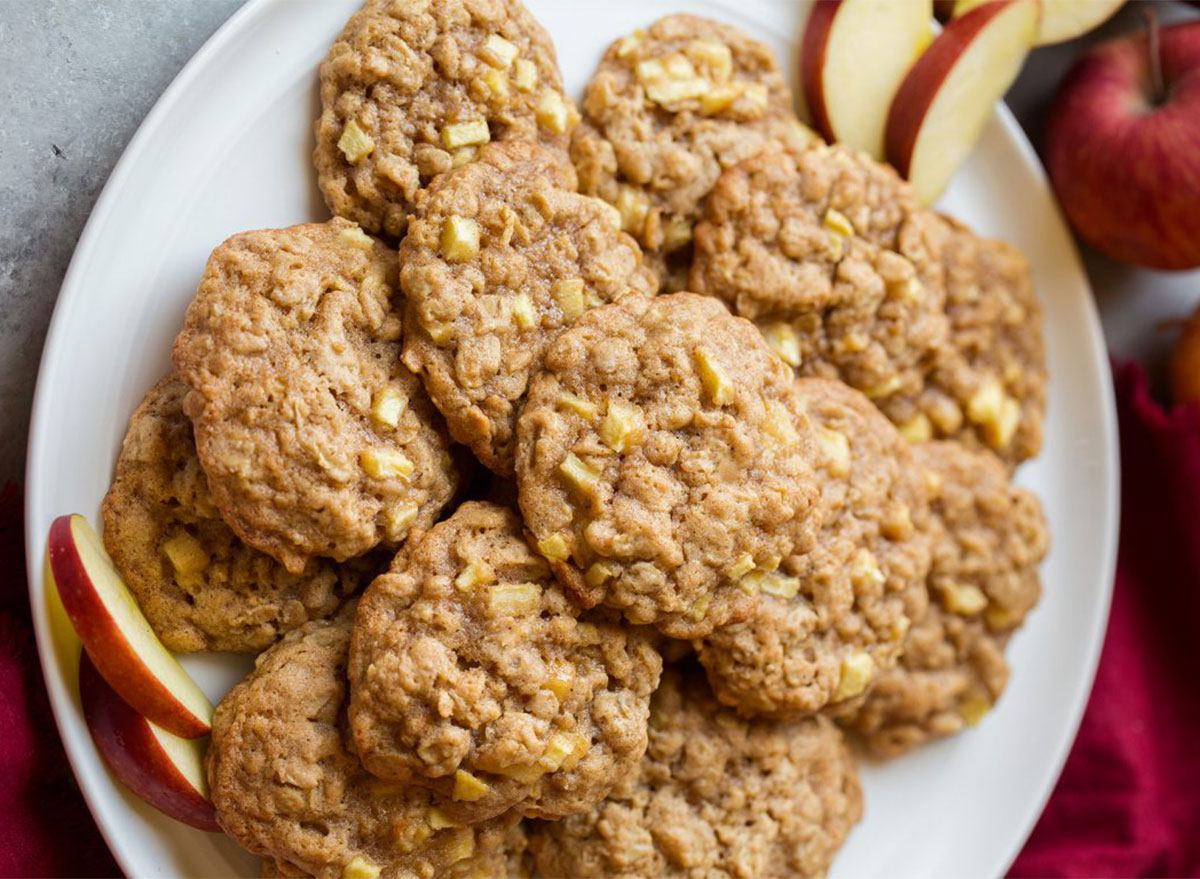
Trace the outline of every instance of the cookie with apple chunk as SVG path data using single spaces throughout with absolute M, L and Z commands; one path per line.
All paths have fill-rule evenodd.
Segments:
M 525 543 L 522 520 L 511 510 L 488 503 L 468 502 L 398 555 L 390 570 L 375 580 L 360 601 L 350 657 L 350 724 L 357 752 L 370 772 L 394 782 L 429 787 L 439 798 L 441 810 L 455 821 L 473 822 L 513 809 L 521 814 L 552 819 L 594 807 L 637 763 L 645 749 L 648 702 L 660 676 L 661 659 L 645 634 L 622 626 L 614 612 L 586 615 L 553 579 L 547 562 Z
M 586 90 L 582 106 L 583 118 L 572 139 L 571 156 L 579 175 L 580 192 L 601 197 L 621 211 L 623 227 L 649 252 L 674 255 L 671 260 L 651 260 L 662 269 L 661 282 L 669 289 L 675 265 L 686 261 L 694 224 L 702 213 L 704 201 L 723 170 L 777 140 L 801 150 L 814 136 L 795 117 L 791 94 L 769 47 L 729 25 L 696 16 L 679 14 L 660 19 L 649 27 L 617 40 L 608 48 Z
M 324 879 L 389 876 L 504 877 L 507 869 L 506 836 L 518 819 L 515 813 L 468 827 L 456 824 L 441 813 L 428 790 L 383 782 L 366 771 L 348 745 L 346 710 L 349 696 L 346 668 L 353 618 L 352 606 L 332 620 L 315 622 L 293 631 L 258 658 L 255 669 L 222 700 L 215 712 L 207 765 L 211 796 L 221 828 L 248 851 L 273 863 L 265 868 L 268 875 L 317 877 Z
M 212 501 L 196 452 L 191 423 L 182 410 L 187 387 L 172 373 L 149 391 L 131 418 L 112 484 L 102 504 L 105 548 L 161 641 L 174 652 L 213 651 L 259 652 L 287 632 L 313 619 L 327 617 L 381 569 L 384 563 L 361 558 L 342 565 L 316 558 L 296 575 L 268 556 L 244 544 L 224 522 Z
M 1041 589 L 1038 567 L 1049 547 L 1045 518 L 1035 495 L 1011 484 L 1002 462 L 988 451 L 969 449 L 954 441 L 925 443 L 914 447 L 917 463 L 930 487 L 933 531 L 932 565 L 928 579 L 929 610 L 910 630 L 898 666 L 880 676 L 863 706 L 843 721 L 860 735 L 870 751 L 881 757 L 897 756 L 932 738 L 951 735 L 979 721 L 1001 696 L 1009 673 L 1003 649 L 1039 598 Z
M 718 703 L 704 685 L 703 675 L 691 665 L 667 670 L 652 703 L 650 744 L 638 770 L 622 778 L 608 800 L 588 812 L 553 822 L 532 822 L 528 829 L 531 850 L 540 875 L 558 877 L 680 877 L 824 876 L 862 810 L 862 796 L 854 756 L 834 722 L 822 717 L 791 721 L 748 720 Z

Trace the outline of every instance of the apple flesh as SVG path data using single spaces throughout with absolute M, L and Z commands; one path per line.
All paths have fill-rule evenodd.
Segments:
M 79 681 L 81 699 L 85 720 L 97 749 L 115 776 L 138 797 L 168 816 L 204 831 L 219 832 L 214 808 L 208 797 L 204 761 L 205 740 L 181 738 L 153 724 L 131 707 L 109 686 L 85 653 L 80 654 Z
M 1040 0 L 1041 16 L 1036 46 L 1050 45 L 1073 39 L 1093 30 L 1112 17 L 1126 0 Z M 959 16 L 982 4 L 985 0 L 955 0 L 953 14 Z
M 884 158 L 884 126 L 889 106 L 903 77 L 931 40 L 932 0 L 819 0 L 813 4 L 802 36 L 800 64 L 802 91 L 812 121 L 825 138 L 864 151 L 879 161 Z
M 888 114 L 886 128 L 886 153 L 889 162 L 911 182 L 922 203 L 934 203 L 975 144 L 998 99 L 1002 97 L 1016 77 L 1038 31 L 1038 0 L 992 0 L 949 22 L 912 67 L 898 89 Z
M 201 690 L 160 642 L 104 550 L 99 537 L 82 516 L 59 516 L 51 525 L 48 542 L 48 556 L 51 578 L 69 619 L 100 674 L 134 709 L 167 731 L 186 738 L 205 736 L 211 729 L 212 706 Z
M 1065 213 L 1080 236 L 1099 250 L 1120 261 L 1158 269 L 1176 270 L 1200 267 L 1200 22 L 1189 22 L 1161 30 L 1159 35 L 1162 93 L 1156 93 L 1147 35 L 1143 32 L 1097 46 L 1079 60 L 1066 77 L 1050 109 L 1044 151 L 1048 171 Z

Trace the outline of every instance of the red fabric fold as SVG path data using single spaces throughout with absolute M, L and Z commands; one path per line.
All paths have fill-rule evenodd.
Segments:
M 40 670 L 32 627 L 25 571 L 22 498 L 18 489 L 9 483 L 0 494 L 0 570 L 10 572 L 0 590 L 0 877 L 105 877 L 121 875 L 82 798 L 59 739 Z
M 1135 363 L 1114 368 L 1121 436 L 1122 504 L 1120 551 L 1110 623 L 1093 691 L 1075 744 L 1049 804 L 1010 874 L 1015 877 L 1200 877 L 1200 410 L 1193 406 L 1165 410 L 1151 397 L 1145 372 Z
M 1115 369 L 1123 464 L 1121 543 L 1111 620 L 1093 693 L 1077 740 L 1052 797 L 1026 847 L 1010 870 L 1013 877 L 1200 877 L 1200 408 L 1164 410 L 1151 398 L 1144 372 L 1132 363 Z M 0 594 L 0 876 L 120 876 L 89 815 L 73 779 L 55 729 L 37 663 L 26 591 L 19 491 L 8 485 L 0 496 L 0 562 L 11 575 Z

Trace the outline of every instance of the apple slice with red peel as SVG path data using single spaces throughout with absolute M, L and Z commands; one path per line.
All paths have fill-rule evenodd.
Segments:
M 974 146 L 997 101 L 1013 82 L 1037 34 L 1039 9 L 1037 0 L 992 0 L 949 22 L 907 73 L 891 105 L 886 124 L 886 153 L 888 161 L 911 182 L 918 196 L 926 205 L 934 202 Z
M 819 0 L 813 4 L 802 35 L 800 63 L 802 91 L 811 119 L 827 140 L 841 142 L 882 160 L 884 156 L 884 125 L 893 96 L 906 73 L 931 40 L 932 0 Z
M 1078 37 L 1096 28 L 1113 16 L 1126 0 L 1040 0 L 1041 14 L 1038 36 L 1034 45 L 1041 46 L 1063 42 Z M 961 16 L 988 0 L 957 0 L 954 4 L 954 16 Z
M 206 735 L 211 729 L 212 707 L 205 695 L 158 639 L 104 549 L 98 535 L 81 515 L 59 516 L 51 525 L 48 542 L 49 571 L 69 619 L 100 674 L 134 709 L 165 730 L 187 739 Z
M 137 796 L 168 816 L 202 830 L 219 833 L 214 808 L 208 797 L 204 758 L 207 740 L 181 738 L 153 724 L 131 707 L 109 686 L 85 653 L 80 654 L 79 676 L 80 694 L 85 720 L 98 751 L 117 778 Z

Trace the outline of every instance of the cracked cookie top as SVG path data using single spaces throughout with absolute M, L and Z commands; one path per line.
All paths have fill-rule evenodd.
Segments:
M 515 808 L 526 815 L 553 818 L 591 808 L 635 765 L 645 750 L 649 698 L 658 681 L 662 661 L 645 635 L 621 626 L 614 615 L 584 617 L 551 576 L 547 563 L 524 543 L 521 520 L 514 512 L 489 503 L 469 502 L 399 555 L 391 570 L 371 585 L 360 603 L 351 656 L 351 724 L 358 752 L 369 770 L 389 780 L 432 787 L 448 816 L 472 822 Z
M 413 527 L 428 527 L 453 494 L 459 479 L 442 422 L 417 378 L 400 362 L 401 325 L 396 254 L 344 219 L 324 223 L 242 233 L 214 249 L 174 347 L 174 365 L 190 390 L 184 401 L 214 504 L 241 539 L 299 573 L 314 555 L 344 560 L 379 546 L 397 547 Z

